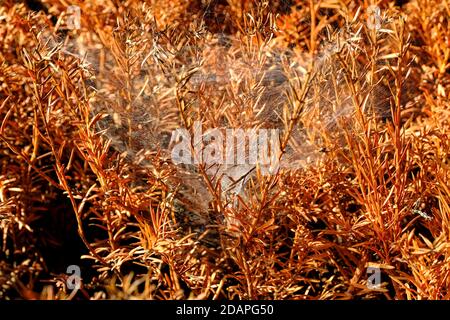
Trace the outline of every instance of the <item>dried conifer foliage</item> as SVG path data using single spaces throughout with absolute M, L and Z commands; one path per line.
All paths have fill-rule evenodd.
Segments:
M 442 0 L 374 1 L 295 0 L 253 1 L 230 0 L 116 1 L 5 0 L 0 6 L 0 299 L 450 299 L 450 134 L 450 1 Z

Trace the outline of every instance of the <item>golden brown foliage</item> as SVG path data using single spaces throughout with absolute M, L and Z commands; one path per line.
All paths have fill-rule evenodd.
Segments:
M 450 144 L 449 140 L 450 96 L 450 2 L 446 0 L 377 1 L 382 13 L 381 30 L 368 26 L 370 1 L 298 0 L 273 1 L 201 0 L 154 1 L 73 1 L 45 0 L 41 1 L 2 1 L 0 16 L 0 299 L 343 299 L 450 299 Z M 279 128 L 281 149 L 289 165 L 269 176 L 256 165 L 242 181 L 242 191 L 233 193 L 223 190 L 227 169 L 198 166 L 177 166 L 168 159 L 168 136 L 179 127 L 192 132 L 196 120 L 206 128 Z M 82 287 L 74 293 L 66 287 L 67 266 L 81 265 Z M 67 28 L 67 3 L 81 7 L 81 29 Z M 380 268 L 383 282 L 377 289 L 367 285 L 367 267 Z

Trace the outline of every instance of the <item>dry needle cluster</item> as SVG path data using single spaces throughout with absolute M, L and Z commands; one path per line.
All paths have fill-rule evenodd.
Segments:
M 450 4 L 449 0 L 372 1 L 328 0 L 173 0 L 15 1 L 5 0 L 0 3 L 0 299 L 450 299 Z M 214 130 L 240 132 L 275 130 L 280 153 L 276 170 L 266 171 L 259 163 L 233 164 L 198 162 L 174 164 L 171 151 L 180 138 L 174 132 L 188 133 L 187 146 L 193 150 L 199 146 L 194 134 L 198 123 L 203 131 Z M 252 142 L 237 139 L 246 150 Z M 374 269 L 380 277 L 376 284 L 371 276 Z M 70 270 L 80 270 L 78 279 Z

